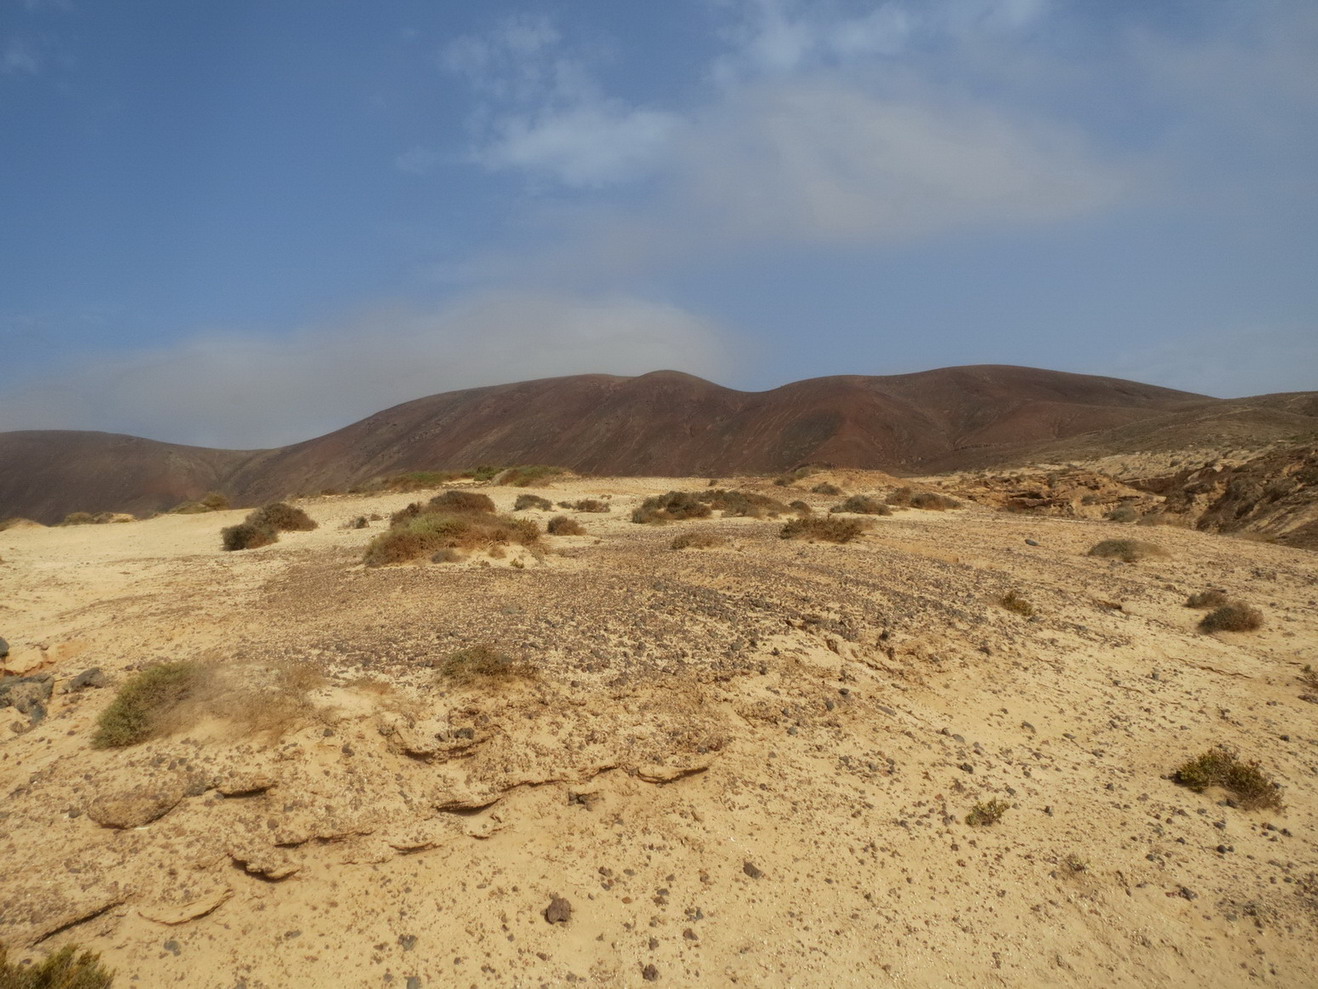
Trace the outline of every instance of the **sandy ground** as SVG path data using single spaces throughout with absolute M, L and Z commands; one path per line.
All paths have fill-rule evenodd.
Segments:
M 640 497 L 706 480 L 590 479 L 533 490 L 557 500 L 610 496 L 610 514 L 576 514 L 589 535 L 548 539 L 550 555 L 364 569 L 361 550 L 388 522 L 345 528 L 357 515 L 387 514 L 418 495 L 318 498 L 300 503 L 321 525 L 259 550 L 221 553 L 218 532 L 244 513 L 164 517 L 129 524 L 0 531 L 0 633 L 12 644 L 11 667 L 58 678 L 45 721 L 0 708 L 0 940 L 22 957 L 74 942 L 100 951 L 123 985 L 220 987 L 673 985 L 678 986 L 1313 986 L 1318 925 L 1318 729 L 1298 674 L 1318 657 L 1318 556 L 1199 532 L 960 510 L 898 512 L 849 546 L 782 541 L 779 519 L 714 519 L 652 527 L 626 521 Z M 217 663 L 228 689 L 168 736 L 122 750 L 91 749 L 95 721 L 130 670 L 177 658 Z M 1174 767 L 1218 743 L 1234 746 L 1283 784 L 1284 811 L 1247 811 L 1169 782 Z M 459 647 L 489 642 L 534 667 L 533 679 L 453 687 L 434 668 Z M 1265 612 L 1262 631 L 1202 635 L 1186 594 L 1220 586 Z M 1168 556 L 1129 565 L 1084 556 L 1099 539 L 1133 535 L 1162 545 Z M 695 528 L 730 537 L 726 548 L 672 551 L 672 537 Z M 972 828 L 964 816 L 989 798 L 1012 805 L 996 825 Z M 98 665 L 110 686 L 62 694 L 72 676 Z M 1031 620 L 997 606 L 1015 588 L 1037 608 Z M 544 918 L 555 895 L 572 905 L 566 923 Z M 521 491 L 485 488 L 505 510 Z M 824 507 L 835 499 L 762 486 Z

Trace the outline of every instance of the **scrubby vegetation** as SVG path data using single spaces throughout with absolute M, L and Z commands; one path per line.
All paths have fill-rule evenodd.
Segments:
M 997 823 L 1010 808 L 1010 804 L 995 798 L 985 802 L 976 803 L 965 819 L 966 824 L 972 826 L 987 826 Z
M 546 526 L 547 532 L 551 535 L 565 536 L 586 534 L 586 529 L 578 522 L 570 516 L 560 515 L 551 519 Z
M 607 513 L 611 511 L 611 506 L 606 502 L 595 499 L 581 499 L 571 505 L 572 509 L 576 511 L 588 513 Z
M 282 502 L 274 502 L 255 510 L 246 517 L 246 522 L 257 525 L 267 525 L 278 531 L 312 531 L 318 527 L 317 523 L 303 510 Z
M 543 497 L 529 493 L 518 495 L 514 504 L 514 511 L 521 511 L 529 509 L 550 510 L 554 507 L 549 500 Z
M 1280 810 L 1282 806 L 1278 786 L 1256 761 L 1242 761 L 1234 751 L 1224 746 L 1218 746 L 1188 761 L 1176 770 L 1172 777 L 1173 781 L 1196 792 L 1201 792 L 1209 787 L 1219 787 L 1230 792 L 1239 806 L 1245 809 L 1266 808 Z
M 538 679 L 538 672 L 529 664 L 518 660 L 487 644 L 479 644 L 452 653 L 440 662 L 438 668 L 441 680 L 450 685 L 464 687 L 479 683 Z
M 850 542 L 858 537 L 872 524 L 867 521 L 840 518 L 836 516 L 813 516 L 791 520 L 784 525 L 780 532 L 780 537 L 784 539 L 797 539 L 825 541 L 842 544 Z
M 1186 607 L 1199 609 L 1208 608 L 1217 608 L 1227 603 L 1228 598 L 1226 592 L 1220 589 L 1209 589 L 1202 592 L 1198 592 L 1190 595 L 1185 602 Z
M 389 529 L 370 540 L 364 556 L 364 563 L 371 567 L 434 556 L 444 550 L 498 549 L 513 544 L 536 546 L 540 536 L 538 527 L 530 520 L 495 514 L 493 503 L 487 496 L 470 492 L 448 491 L 424 504 L 416 502 L 393 514 Z
M 709 517 L 715 509 L 721 511 L 724 517 L 770 517 L 790 513 L 793 509 L 776 499 L 750 491 L 718 489 L 711 489 L 703 491 L 689 492 L 670 491 L 663 495 L 646 499 L 632 514 L 632 522 L 651 523 Z
M 1001 597 L 998 602 L 1000 606 L 1007 610 L 1024 617 L 1031 617 L 1034 613 L 1034 606 L 1016 590 L 1012 590 Z
M 245 521 L 221 530 L 222 548 L 227 551 L 234 551 L 250 549 L 272 544 L 278 541 L 278 532 L 273 526 Z
M 459 490 L 451 490 L 432 498 L 428 504 L 427 511 L 444 511 L 494 513 L 496 509 L 494 503 L 490 497 L 481 493 Z
M 86 512 L 75 512 L 67 515 L 59 524 L 65 526 L 97 524 L 103 524 L 133 521 L 132 515 L 107 512 L 90 513 Z
M 716 548 L 725 546 L 729 543 L 726 538 L 712 533 L 696 531 L 690 531 L 681 534 L 674 538 L 671 544 L 672 550 L 697 549 Z
M 400 492 L 407 492 L 429 488 L 435 488 L 464 476 L 460 471 L 413 471 L 380 479 L 376 485 L 366 485 L 367 489 L 377 486 L 381 489 Z
M 645 524 L 709 517 L 712 513 L 710 505 L 703 501 L 695 494 L 687 492 L 672 491 L 645 499 L 632 513 L 631 522 Z
M 185 501 L 171 510 L 170 514 L 201 514 L 230 509 L 229 499 L 223 494 L 218 492 L 209 492 L 196 501 Z
M 847 513 L 873 515 L 892 515 L 892 510 L 888 505 L 872 497 L 863 495 L 853 495 L 841 503 L 830 508 L 831 513 Z
M 815 474 L 826 468 L 816 464 L 810 464 L 797 467 L 775 478 L 773 483 L 777 486 L 788 486 L 811 475 Z
M 1133 563 L 1146 558 L 1167 556 L 1166 552 L 1160 547 L 1154 544 L 1138 540 L 1104 540 L 1093 546 L 1086 554 L 1093 557 L 1121 560 L 1126 563 Z
M 838 496 L 842 494 L 842 489 L 828 482 L 821 482 L 810 489 L 812 493 L 828 496 Z
M 172 662 L 149 667 L 131 676 L 121 687 L 115 697 L 98 719 L 97 728 L 91 743 L 94 748 L 116 748 L 137 744 L 159 734 L 166 728 L 169 715 L 199 687 L 204 675 L 201 666 L 190 662 Z
M 0 989 L 108 989 L 113 983 L 114 973 L 102 965 L 99 954 L 67 945 L 35 964 L 24 966 L 9 962 L 6 948 L 0 944 Z
M 1128 506 L 1119 506 L 1107 512 L 1104 516 L 1106 520 L 1118 523 L 1133 523 L 1139 520 L 1139 514 L 1135 509 Z
M 498 473 L 494 479 L 497 484 L 504 486 L 527 487 L 566 473 L 566 468 L 544 465 L 525 465 L 507 468 Z
M 1204 617 L 1199 624 L 1200 630 L 1204 632 L 1230 631 L 1237 632 L 1256 630 L 1262 626 L 1263 620 L 1262 614 L 1258 609 L 1244 603 L 1228 603 L 1216 608 Z
M 918 491 L 911 487 L 905 486 L 893 490 L 886 498 L 887 504 L 892 507 L 902 508 L 906 507 L 927 510 L 947 510 L 961 507 L 961 502 L 952 497 L 931 491 Z

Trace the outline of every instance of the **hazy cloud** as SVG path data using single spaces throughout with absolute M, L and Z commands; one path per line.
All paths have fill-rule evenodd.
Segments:
M 574 373 L 640 374 L 664 367 L 717 376 L 725 366 L 724 333 L 716 324 L 670 305 L 631 297 L 584 298 L 543 294 L 489 293 L 429 314 L 401 309 L 379 311 L 338 326 L 311 328 L 287 336 L 221 332 L 202 334 L 169 347 L 71 366 L 3 397 L 0 429 L 69 428 L 126 432 L 169 441 L 238 448 L 279 445 L 310 438 L 395 404 L 447 390 Z

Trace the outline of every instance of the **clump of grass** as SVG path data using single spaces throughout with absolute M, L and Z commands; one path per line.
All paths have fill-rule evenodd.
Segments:
M 984 802 L 976 803 L 965 819 L 965 823 L 972 826 L 988 826 L 997 823 L 1010 808 L 1009 804 L 996 798 Z
M 245 518 L 247 523 L 258 525 L 265 524 L 278 531 L 312 531 L 319 525 L 303 510 L 282 502 L 273 502 L 253 511 Z
M 1104 517 L 1106 520 L 1118 523 L 1132 523 L 1137 522 L 1140 517 L 1138 512 L 1134 508 L 1127 506 L 1118 506 L 1105 513 Z
M 939 492 L 917 492 L 910 496 L 909 506 L 913 508 L 938 511 L 953 509 L 961 507 L 961 502 L 954 498 L 940 493 Z
M 221 529 L 222 547 L 225 551 L 234 551 L 250 549 L 272 544 L 278 541 L 278 531 L 272 526 L 248 521 Z
M 788 507 L 794 511 L 799 515 L 806 516 L 813 514 L 813 509 L 807 502 L 800 500 L 794 500 L 788 504 Z
M 561 536 L 586 535 L 586 529 L 578 522 L 569 516 L 559 515 L 551 519 L 547 524 L 546 529 L 549 534 Z
M 1162 557 L 1167 555 L 1163 549 L 1155 544 L 1137 540 L 1104 540 L 1098 543 L 1089 550 L 1087 555 L 1100 558 L 1116 559 L 1126 563 L 1132 563 L 1151 557 Z
M 1173 773 L 1172 781 L 1199 793 L 1209 787 L 1219 787 L 1231 793 L 1239 806 L 1245 809 L 1269 808 L 1279 811 L 1282 807 L 1278 786 L 1256 761 L 1242 761 L 1233 750 L 1225 746 L 1217 746 L 1186 762 Z
M 1263 615 L 1258 609 L 1244 603 L 1228 603 L 1214 609 L 1199 622 L 1199 629 L 1204 632 L 1231 631 L 1236 632 L 1257 630 L 1263 623 Z
M 553 506 L 549 500 L 543 497 L 528 493 L 519 495 L 516 499 L 514 505 L 514 511 L 520 511 L 530 509 L 547 510 L 551 510 Z
M 727 538 L 706 532 L 685 532 L 674 538 L 671 544 L 673 550 L 716 548 L 726 546 L 728 542 Z
M 494 503 L 489 496 L 476 492 L 457 490 L 450 490 L 431 499 L 428 505 L 427 511 L 468 512 L 493 514 L 496 510 Z
M 872 497 L 857 494 L 851 496 L 841 503 L 830 508 L 831 513 L 846 513 L 872 515 L 892 515 L 892 510 L 888 505 Z
M 1186 607 L 1199 609 L 1210 608 L 1217 608 L 1227 603 L 1228 597 L 1225 591 L 1220 589 L 1209 589 L 1204 591 L 1191 594 L 1184 603 Z
M 675 491 L 670 491 L 664 494 L 647 498 L 632 512 L 631 521 L 640 524 L 649 524 L 709 517 L 712 513 L 710 505 L 699 499 L 694 493 Z
M 106 512 L 93 513 L 83 512 L 73 512 L 66 516 L 60 525 L 67 526 L 110 523 L 116 519 L 114 513 Z
M 1035 609 L 1031 603 L 1015 590 L 1011 590 L 1001 597 L 998 602 L 1000 606 L 1007 610 L 1024 617 L 1029 617 L 1033 615 Z
M 498 473 L 495 482 L 499 485 L 504 486 L 527 487 L 532 485 L 566 473 L 566 468 L 546 465 L 523 465 L 508 468 Z
M 746 517 L 757 518 L 787 514 L 789 507 L 778 500 L 755 492 L 735 490 L 716 489 L 700 493 L 696 496 L 713 509 L 722 511 L 725 517 Z
M 786 523 L 780 531 L 780 537 L 784 539 L 799 539 L 825 541 L 841 544 L 850 542 L 862 534 L 872 523 L 854 519 L 843 519 L 835 516 L 821 517 L 812 516 L 794 519 Z
M 172 662 L 149 667 L 133 675 L 121 687 L 114 698 L 98 719 L 96 732 L 91 740 L 92 748 L 116 748 L 137 744 L 165 731 L 170 714 L 199 688 L 204 678 L 203 668 L 193 662 Z
M 478 644 L 450 654 L 438 664 L 440 679 L 452 685 L 461 687 L 479 683 L 501 682 L 538 679 L 538 672 L 529 664 L 518 660 L 487 644 Z
M 1073 874 L 1077 874 L 1089 871 L 1090 865 L 1088 861 L 1077 854 L 1073 852 L 1066 855 L 1062 863 L 1066 870 Z
M 0 944 L 0 989 L 110 989 L 115 974 L 102 965 L 99 954 L 86 950 L 80 951 L 75 945 L 66 945 L 36 964 L 22 966 L 9 962 L 6 948 Z
M 588 513 L 607 513 L 611 511 L 611 507 L 608 503 L 595 499 L 581 499 L 571 505 L 572 509 L 576 511 Z
M 429 556 L 445 549 L 463 550 L 486 549 L 514 544 L 533 546 L 538 543 L 540 534 L 537 526 L 530 520 L 490 514 L 483 511 L 455 512 L 433 508 L 433 504 L 401 518 L 397 512 L 389 529 L 373 538 L 366 548 L 363 561 L 369 567 L 409 561 Z
M 837 486 L 827 482 L 822 482 L 810 488 L 812 493 L 828 496 L 838 496 L 842 494 L 842 489 Z

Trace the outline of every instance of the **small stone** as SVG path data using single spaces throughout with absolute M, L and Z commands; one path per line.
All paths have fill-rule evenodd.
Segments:
M 1037 547 L 1041 544 L 1036 540 L 1029 538 L 1025 538 L 1025 544 L 1033 547 Z
M 571 903 L 566 899 L 555 894 L 543 912 L 544 919 L 551 924 L 566 923 L 570 920 L 572 913 Z
M 659 974 L 657 967 L 652 963 L 647 963 L 642 969 L 642 978 L 646 981 L 653 982 L 658 980 Z
M 967 762 L 960 763 L 958 768 L 967 773 L 974 773 L 974 769 L 973 765 Z
M 743 863 L 743 871 L 745 875 L 753 879 L 760 879 L 764 875 L 763 871 L 748 860 Z
M 61 693 L 74 693 L 90 688 L 102 688 L 108 685 L 108 679 L 99 667 L 94 667 L 80 673 L 69 680 L 62 689 Z
M 415 975 L 407 977 L 405 985 L 406 985 L 406 989 L 422 989 L 423 984 L 421 978 Z
M 9 644 L 4 638 L 0 637 L 0 659 L 7 657 L 9 653 Z
M 163 943 L 162 948 L 176 956 L 180 955 L 181 951 L 181 947 L 178 941 L 173 939 L 169 939 Z

